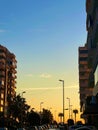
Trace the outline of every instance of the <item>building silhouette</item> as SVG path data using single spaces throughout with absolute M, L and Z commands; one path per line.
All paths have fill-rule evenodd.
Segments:
M 11 102 L 16 94 L 16 90 L 15 92 L 16 86 L 16 81 L 17 75 L 16 77 L 17 70 L 16 72 L 17 65 L 16 65 L 17 63 L 15 55 L 12 53 L 5 47 L 1 45 L 0 46 L 0 112 L 4 113 L 4 116 L 7 116 L 7 111 L 9 104 L 10 106 L 10 100 Z
M 92 96 L 93 94 L 93 87 L 91 86 L 89 86 L 89 75 L 91 71 L 91 70 L 88 66 L 88 50 L 86 46 L 82 47 L 79 47 L 79 52 L 78 50 L 79 54 L 79 87 L 80 101 L 80 111 L 82 112 L 84 109 L 83 105 L 85 104 L 85 100 L 87 96 Z
M 87 16 L 86 21 L 87 39 L 86 44 L 83 45 L 85 46 L 79 47 L 78 52 L 79 56 L 78 60 L 79 66 L 79 84 L 80 102 L 80 110 L 82 113 L 81 117 L 84 118 L 86 123 L 90 124 L 94 124 L 98 127 L 97 123 L 98 125 L 98 0 L 86 0 L 86 12 Z

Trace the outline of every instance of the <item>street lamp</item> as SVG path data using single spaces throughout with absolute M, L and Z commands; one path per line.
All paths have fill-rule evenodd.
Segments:
M 70 105 L 71 115 L 71 119 L 73 119 L 73 113 L 72 106 L 74 105 Z
M 42 112 L 41 114 L 42 104 L 45 102 L 40 102 L 40 126 L 42 122 Z
M 69 120 L 70 118 L 70 98 L 67 97 L 67 98 L 69 101 Z
M 21 94 L 21 122 L 20 120 L 21 124 L 21 128 L 23 125 L 23 111 L 22 113 L 23 109 L 23 100 L 24 102 L 23 94 L 27 92 L 25 91 L 24 90 Z
M 23 99 L 23 94 L 27 92 L 25 91 L 23 91 L 22 93 L 22 97 Z
M 41 114 L 42 105 L 44 102 L 40 102 L 40 112 Z
M 64 123 L 64 80 L 60 80 L 58 81 L 62 82 L 63 88 L 63 125 Z

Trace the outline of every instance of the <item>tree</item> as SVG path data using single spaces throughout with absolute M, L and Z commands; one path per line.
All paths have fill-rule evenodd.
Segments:
M 62 122 L 62 119 L 64 115 L 62 114 L 64 113 L 59 113 L 58 115 L 60 118 L 60 122 Z
M 10 104 L 8 108 L 8 115 L 9 119 L 10 117 L 14 119 L 15 121 L 17 119 L 19 121 L 20 125 L 23 125 L 24 121 L 25 122 L 28 110 L 29 110 L 30 106 L 26 104 L 26 102 L 25 98 L 22 98 L 19 93 L 18 95 L 14 97 Z
M 73 111 L 75 118 L 75 124 L 76 122 L 76 115 L 78 112 L 77 108 L 76 110 L 75 108 Z
M 41 119 L 41 123 L 44 124 L 51 124 L 53 121 L 53 116 L 50 110 L 44 109 L 43 108 L 43 112 L 41 114 L 42 118 Z
M 72 119 L 68 119 L 67 122 L 68 126 L 74 125 L 74 120 Z
M 39 113 L 35 112 L 32 110 L 29 112 L 28 111 L 27 121 L 29 126 L 35 126 L 40 125 L 40 117 Z

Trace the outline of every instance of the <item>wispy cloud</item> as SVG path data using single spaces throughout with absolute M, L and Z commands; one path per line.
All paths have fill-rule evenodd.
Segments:
M 70 89 L 71 88 L 78 88 L 80 86 L 78 85 L 71 85 L 73 86 L 69 86 L 65 87 Z
M 35 88 L 31 87 L 33 88 L 24 88 L 20 90 L 28 91 L 41 90 L 54 90 L 61 89 L 61 87 L 35 87 L 37 88 L 33 87 Z
M 35 87 L 25 88 L 21 88 L 20 92 L 21 90 L 28 91 L 33 91 L 46 90 L 55 90 L 62 89 L 61 85 L 59 88 L 59 86 L 57 87 Z M 66 89 L 73 89 L 71 88 L 76 89 L 79 87 L 76 85 L 72 86 L 68 86 L 66 87 L 65 85 Z
M 31 73 L 29 73 L 24 75 L 27 77 L 32 77 L 36 76 L 42 78 L 46 78 L 44 79 L 50 78 L 53 76 L 47 73 L 43 73 L 39 75 L 35 75 Z
M 52 75 L 45 73 L 44 73 L 39 76 L 42 78 L 51 78 L 52 76 Z

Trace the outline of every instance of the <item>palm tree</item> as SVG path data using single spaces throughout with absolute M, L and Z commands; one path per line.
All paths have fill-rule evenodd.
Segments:
M 75 124 L 76 122 L 76 115 L 78 112 L 78 110 L 76 109 L 74 109 L 73 112 L 75 116 Z
M 41 120 L 42 124 L 51 124 L 53 121 L 53 116 L 50 110 L 46 109 L 43 109 L 43 112 L 41 113 L 42 115 L 42 119 Z
M 21 124 L 22 126 L 22 122 L 24 122 L 26 118 L 27 113 L 30 108 L 30 107 L 27 103 L 26 105 L 26 101 L 24 97 L 23 99 L 20 95 L 21 94 L 19 94 L 15 96 L 9 107 L 8 111 L 9 117 L 11 117 L 15 120 L 17 120 L 18 118 L 18 120 Z
M 60 118 L 60 122 L 62 122 L 62 117 L 64 116 L 63 113 L 59 113 L 58 115 Z

